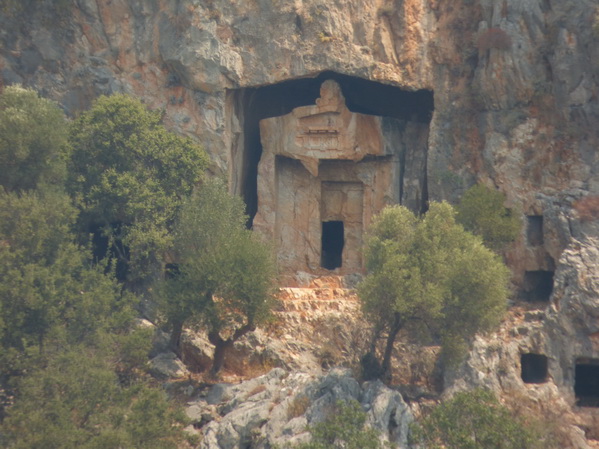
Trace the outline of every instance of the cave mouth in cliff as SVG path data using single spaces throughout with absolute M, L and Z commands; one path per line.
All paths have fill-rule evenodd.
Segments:
M 258 205 L 257 182 L 258 166 L 262 153 L 259 124 L 262 119 L 280 116 L 287 114 L 297 107 L 313 105 L 319 97 L 321 84 L 328 79 L 336 81 L 340 86 L 350 111 L 365 114 L 391 117 L 413 122 L 429 124 L 434 110 L 434 99 L 432 90 L 405 91 L 398 87 L 330 71 L 324 71 L 314 77 L 295 79 L 269 85 L 230 90 L 228 100 L 233 108 L 233 117 L 239 121 L 241 134 L 233 139 L 232 150 L 234 185 L 234 193 L 239 194 L 244 198 L 250 226 L 257 211 Z M 423 203 L 427 203 L 427 198 L 423 198 Z
M 529 353 L 521 354 L 521 377 L 524 383 L 538 384 L 546 382 L 548 374 L 548 359 L 544 354 Z
M 543 215 L 532 215 L 527 217 L 527 241 L 530 246 L 539 246 L 543 245 L 544 241 L 543 232 Z
M 321 261 L 321 266 L 326 269 L 333 270 L 342 266 L 342 255 L 344 244 L 344 225 L 343 221 L 327 221 L 322 223 L 322 230 Z
M 599 407 L 599 359 L 581 358 L 577 360 L 575 368 L 575 381 L 574 388 L 576 399 L 576 405 L 583 407 Z
M 539 270 L 535 271 L 526 271 L 524 276 L 523 289 L 523 299 L 529 302 L 549 302 L 549 300 L 553 290 L 553 284 L 554 272 L 552 271 Z

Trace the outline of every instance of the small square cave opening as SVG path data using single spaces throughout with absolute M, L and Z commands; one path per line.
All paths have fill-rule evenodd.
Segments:
M 531 302 L 549 302 L 550 297 L 553 290 L 553 285 L 554 271 L 549 271 L 539 270 L 537 271 L 526 271 L 524 276 L 523 289 L 522 295 L 524 300 Z
M 521 377 L 524 383 L 538 384 L 546 382 L 548 373 L 548 360 L 545 355 L 532 353 L 521 354 Z
M 576 405 L 583 407 L 599 407 L 599 359 L 580 358 L 576 361 L 575 372 L 575 379 L 574 388 L 576 399 Z
M 534 215 L 532 216 L 527 216 L 527 241 L 530 246 L 540 246 L 544 244 L 543 229 L 543 215 Z
M 342 255 L 344 244 L 344 225 L 343 221 L 329 221 L 322 223 L 322 239 L 321 252 L 321 266 L 326 269 L 333 270 L 342 266 Z

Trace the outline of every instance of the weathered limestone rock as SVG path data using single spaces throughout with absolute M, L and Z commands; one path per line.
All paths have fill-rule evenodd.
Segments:
M 162 353 L 150 360 L 150 372 L 155 376 L 162 379 L 171 378 L 177 378 L 185 376 L 189 374 L 189 372 L 184 364 L 177 358 L 176 354 L 170 352 Z
M 273 367 L 281 367 L 287 370 L 300 370 L 315 373 L 319 373 L 333 366 L 355 364 L 367 345 L 370 329 L 361 314 L 355 291 L 341 287 L 340 278 L 331 277 L 320 279 L 307 288 L 281 288 L 278 295 L 279 305 L 274 312 L 279 324 L 268 329 L 257 329 L 236 342 L 225 359 L 225 369 L 228 373 L 241 375 L 253 372 L 261 373 Z M 183 360 L 192 371 L 199 372 L 206 371 L 211 365 L 213 346 L 208 341 L 204 332 L 189 332 L 184 333 L 182 353 Z
M 215 405 L 221 416 L 201 427 L 202 441 L 200 448 L 205 449 L 230 449 L 249 446 L 258 449 L 297 443 L 308 440 L 307 428 L 325 419 L 336 401 L 357 400 L 367 414 L 367 424 L 380 430 L 383 440 L 396 444 L 399 449 L 407 448 L 408 428 L 413 419 L 409 408 L 399 393 L 378 382 L 367 382 L 361 387 L 346 370 L 334 370 L 321 377 L 299 372 L 287 372 L 281 369 L 275 369 L 265 375 L 236 385 L 218 384 L 203 396 L 190 402 L 188 413 L 201 423 L 202 410 L 210 410 Z
M 570 244 L 564 249 L 557 265 L 551 299 L 548 304 L 537 304 L 537 310 L 525 311 L 521 309 L 512 310 L 510 319 L 504 323 L 499 331 L 487 337 L 478 337 L 465 363 L 458 369 L 449 373 L 445 380 L 449 392 L 476 386 L 491 389 L 507 401 L 520 401 L 520 408 L 529 408 L 534 414 L 542 414 L 548 422 L 557 422 L 570 432 L 567 447 L 586 449 L 590 447 L 586 438 L 597 439 L 596 408 L 578 407 L 585 398 L 576 394 L 577 384 L 585 381 L 577 378 L 576 368 L 579 363 L 599 364 L 599 243 L 596 223 L 579 223 L 580 239 L 572 239 Z M 522 354 L 537 354 L 547 357 L 546 374 L 537 381 L 527 382 L 523 374 Z M 599 395 L 599 391 L 587 393 L 592 397 Z

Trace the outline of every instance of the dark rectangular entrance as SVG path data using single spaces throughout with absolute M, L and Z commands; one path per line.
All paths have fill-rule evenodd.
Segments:
M 530 383 L 537 384 L 547 382 L 548 366 L 548 360 L 546 356 L 541 354 L 528 353 L 521 355 L 521 374 L 522 380 L 526 383 Z
M 523 293 L 523 299 L 532 302 L 549 302 L 553 289 L 553 283 L 554 271 L 546 271 L 540 270 L 538 271 L 526 271 L 524 276 Z
M 579 406 L 586 407 L 599 407 L 599 359 L 590 359 L 582 358 L 577 360 L 575 367 L 575 380 L 574 389 L 578 407 Z
M 342 266 L 342 255 L 344 244 L 344 225 L 343 221 L 328 221 L 326 222 L 322 222 L 321 253 L 321 266 L 326 269 L 333 270 Z
M 527 216 L 527 238 L 529 246 L 539 246 L 543 245 L 544 241 L 543 230 L 543 215 L 539 216 Z

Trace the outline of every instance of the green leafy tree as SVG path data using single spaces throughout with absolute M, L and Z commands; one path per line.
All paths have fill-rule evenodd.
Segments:
M 339 401 L 335 404 L 334 408 L 324 421 L 310 427 L 311 441 L 294 447 L 296 449 L 381 449 L 388 446 L 381 442 L 379 433 L 374 429 L 366 425 L 366 414 L 362 409 L 361 405 L 355 399 L 347 402 Z
M 479 389 L 468 392 L 459 392 L 451 399 L 440 404 L 413 429 L 413 439 L 418 443 L 423 444 L 430 449 L 532 449 L 546 447 L 534 430 L 525 425 L 525 422 L 506 407 L 501 405 L 492 393 L 486 390 Z
M 72 342 L 81 341 L 98 330 L 115 329 L 121 327 L 132 318 L 132 296 L 122 293 L 115 280 L 104 274 L 104 268 L 90 265 L 90 252 L 73 242 L 74 236 L 70 231 L 76 212 L 65 195 L 50 191 L 44 194 L 35 192 L 13 193 L 0 192 L 0 302 L 0 373 L 6 375 L 18 373 L 25 368 L 31 356 L 42 353 L 47 339 L 50 335 Z
M 215 347 L 212 373 L 216 374 L 222 367 L 226 352 L 237 340 L 268 318 L 273 303 L 271 292 L 275 272 L 271 249 L 245 228 L 246 218 L 243 202 L 240 198 L 229 194 L 223 182 L 212 180 L 205 183 L 182 208 L 175 232 L 175 256 L 178 263 L 176 275 L 157 286 L 158 297 L 161 309 L 172 330 L 172 346 L 178 353 L 181 333 L 183 325 L 201 325 L 207 328 L 209 340 Z
M 16 191 L 34 189 L 41 183 L 61 183 L 65 174 L 65 168 L 63 151 L 67 136 L 67 124 L 63 113 L 54 102 L 40 97 L 35 91 L 16 86 L 8 86 L 0 95 L 0 185 L 9 191 Z
M 382 358 L 382 376 L 390 378 L 391 355 L 395 341 L 400 331 L 405 330 L 422 339 L 432 339 L 441 343 L 445 361 L 450 362 L 462 353 L 468 340 L 477 332 L 490 329 L 500 321 L 506 306 L 508 271 L 497 255 L 484 247 L 480 239 L 466 231 L 455 221 L 453 208 L 447 203 L 432 202 L 426 215 L 420 218 L 403 206 L 386 207 L 372 224 L 367 242 L 366 255 L 368 274 L 357 289 L 366 317 L 374 324 L 375 334 L 371 350 L 374 355 L 376 340 L 386 333 L 386 342 Z
M 82 209 L 81 222 L 86 231 L 101 228 L 110 241 L 116 256 L 131 269 L 130 281 L 143 279 L 158 267 L 162 253 L 171 245 L 170 231 L 176 214 L 184 199 L 189 196 L 207 166 L 207 157 L 201 148 L 190 140 L 167 131 L 162 125 L 160 112 L 147 110 L 140 101 L 124 95 L 116 95 L 97 99 L 91 109 L 80 116 L 72 125 L 69 139 L 72 153 L 69 165 L 68 190 Z
M 183 421 L 182 414 L 169 405 L 163 392 L 141 381 L 123 384 L 113 368 L 115 360 L 107 354 L 107 348 L 99 348 L 88 345 L 74 345 L 50 358 L 46 365 L 34 370 L 22 379 L 16 403 L 8 411 L 8 415 L 0 427 L 0 442 L 6 449 L 99 449 L 120 448 L 153 449 L 177 449 L 183 439 L 181 429 Z
M 482 184 L 476 184 L 465 192 L 460 202 L 456 208 L 457 212 L 457 220 L 467 230 L 477 235 L 481 236 L 486 246 L 496 251 L 503 249 L 509 243 L 516 240 L 521 230 L 522 224 L 519 216 L 510 209 L 504 206 L 505 196 L 502 192 L 490 188 Z
M 151 345 L 151 332 L 133 327 L 133 295 L 123 292 L 110 271 L 105 275 L 105 267 L 90 265 L 90 250 L 74 243 L 74 234 L 70 231 L 76 217 L 76 211 L 65 194 L 50 192 L 0 192 L 0 347 L 0 390 L 8 391 L 15 399 L 14 405 L 0 404 L 0 446 L 8 448 L 176 448 L 181 439 L 179 419 L 160 391 L 151 388 L 145 380 L 143 368 Z

